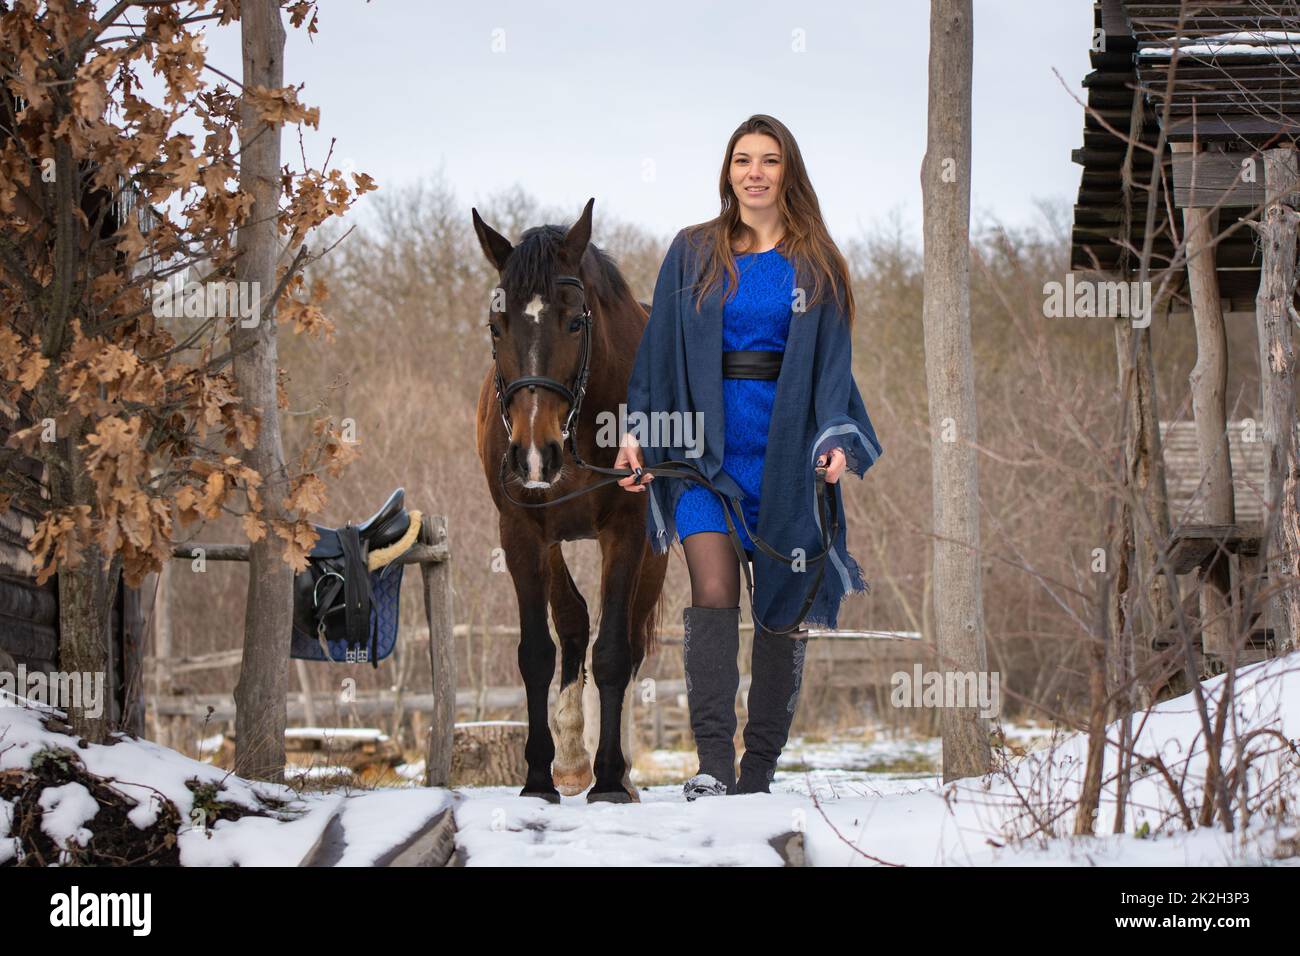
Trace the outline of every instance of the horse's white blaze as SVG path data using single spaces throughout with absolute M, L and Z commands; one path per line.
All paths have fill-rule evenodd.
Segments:
M 544 306 L 541 296 L 534 296 L 525 309 L 525 314 L 535 322 L 540 323 L 540 316 Z
M 533 396 L 531 404 L 529 420 L 530 434 L 530 442 L 526 457 L 528 468 L 528 476 L 530 484 L 536 483 L 545 487 L 547 483 L 542 481 L 542 456 L 534 437 L 536 433 L 535 426 L 539 403 L 537 397 Z
M 542 480 L 542 458 L 540 449 L 534 439 L 536 432 L 536 420 L 540 403 L 540 395 L 530 390 L 524 396 L 529 405 L 529 444 L 525 457 L 527 468 L 527 480 L 523 486 L 527 488 L 549 488 L 551 483 Z M 539 362 L 540 335 L 536 335 L 530 345 L 526 375 L 540 375 Z M 539 323 L 543 304 L 541 297 L 534 296 L 525 310 L 526 316 Z

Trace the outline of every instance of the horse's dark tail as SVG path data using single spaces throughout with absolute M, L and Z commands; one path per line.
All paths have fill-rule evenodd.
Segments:
M 667 594 L 663 587 L 663 579 L 659 579 L 660 594 L 647 614 L 640 630 L 634 630 L 630 636 L 632 644 L 632 653 L 634 664 L 633 678 L 645 660 L 659 651 L 658 631 L 661 625 L 665 611 L 665 606 L 668 602 Z M 637 586 L 650 586 L 644 579 L 645 572 L 643 564 L 643 576 Z
M 661 592 L 652 610 L 646 619 L 642 643 L 642 660 L 654 655 L 659 649 L 658 631 L 661 625 L 668 599 L 667 591 L 661 588 Z

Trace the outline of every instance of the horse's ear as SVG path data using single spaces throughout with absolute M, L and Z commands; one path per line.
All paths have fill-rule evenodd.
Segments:
M 570 227 L 562 243 L 562 249 L 564 258 L 576 267 L 581 260 L 591 236 L 592 211 L 594 206 L 594 197 L 590 198 L 578 220 Z
M 513 246 L 508 240 L 485 223 L 477 212 L 476 208 L 471 208 L 473 224 L 481 247 L 487 259 L 500 273 L 513 250 Z

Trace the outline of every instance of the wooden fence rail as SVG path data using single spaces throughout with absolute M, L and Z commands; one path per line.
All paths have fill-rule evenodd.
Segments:
M 457 688 L 454 642 L 472 637 L 519 639 L 518 625 L 451 624 L 450 549 L 444 516 L 430 516 L 421 535 L 422 541 L 397 560 L 404 564 L 420 564 L 432 613 L 432 632 L 428 626 L 402 627 L 400 646 L 417 646 L 427 641 L 433 677 L 432 687 L 412 692 L 405 686 L 406 667 L 398 666 L 394 689 L 354 691 L 346 697 L 336 692 L 312 692 L 305 662 L 297 660 L 300 691 L 286 698 L 287 719 L 316 726 L 323 720 L 336 723 L 387 717 L 397 729 L 406 714 L 420 716 L 413 726 L 429 721 L 426 785 L 443 787 L 449 782 L 456 712 L 521 711 L 527 702 L 522 685 Z M 232 694 L 169 694 L 178 676 L 240 665 L 242 648 L 188 656 L 172 656 L 169 627 L 164 627 L 144 668 L 155 690 L 150 705 L 156 722 L 169 724 L 210 721 L 233 722 L 235 710 Z M 807 636 L 822 649 L 815 657 L 847 664 L 882 665 L 912 661 L 921 650 L 921 635 L 915 632 L 870 630 L 832 630 L 811 628 Z M 665 722 L 674 725 L 685 691 L 684 679 L 655 679 L 655 697 L 663 706 L 646 705 L 636 694 L 628 695 L 633 714 L 651 714 L 659 737 Z M 175 559 L 247 562 L 247 545 L 192 543 L 174 548 Z M 659 642 L 666 646 L 680 645 L 684 629 L 679 625 L 658 628 Z M 848 670 L 841 666 L 848 684 L 831 674 L 828 685 L 855 686 Z M 748 689 L 749 674 L 741 674 L 740 696 Z M 740 622 L 741 632 L 752 634 L 753 622 Z M 397 654 L 399 660 L 410 660 L 410 654 Z

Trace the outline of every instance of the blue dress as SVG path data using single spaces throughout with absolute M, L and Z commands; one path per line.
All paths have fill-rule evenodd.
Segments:
M 723 350 L 761 350 L 784 351 L 792 315 L 792 299 L 795 282 L 794 268 L 776 248 L 762 253 L 736 256 L 740 288 L 724 308 Z M 747 552 L 755 548 L 744 524 L 757 532 L 759 501 L 768 436 L 778 381 L 723 378 L 725 441 L 723 468 L 743 490 L 744 525 L 735 514 L 733 498 L 728 500 L 733 522 Z M 719 497 L 702 486 L 691 482 L 680 496 L 674 514 L 679 541 L 701 531 L 728 532 Z

